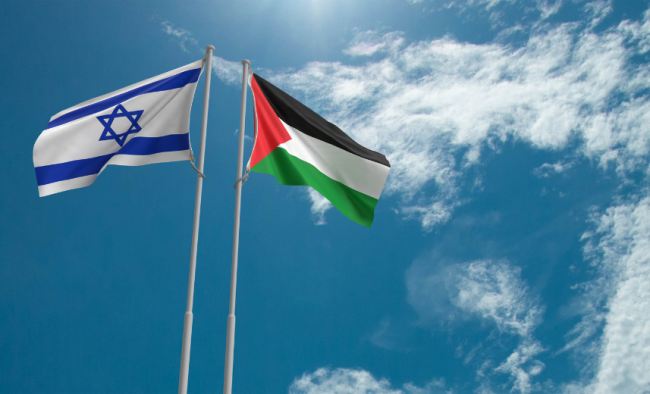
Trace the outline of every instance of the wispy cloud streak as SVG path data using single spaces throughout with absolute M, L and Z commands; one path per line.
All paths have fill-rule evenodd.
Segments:
M 585 233 L 585 255 L 598 269 L 599 277 L 578 287 L 583 290 L 584 303 L 583 318 L 570 334 L 566 350 L 577 351 L 579 362 L 586 364 L 595 377 L 590 381 L 568 385 L 567 391 L 591 393 L 641 393 L 650 391 L 650 336 L 650 237 L 650 198 L 647 194 L 641 198 L 632 197 L 610 208 L 601 214 L 594 213 L 593 219 L 595 230 Z M 602 335 L 599 339 L 596 335 L 602 329 Z
M 176 28 L 171 22 L 167 21 L 161 22 L 162 30 L 164 32 L 173 38 L 184 52 L 190 53 L 190 50 L 195 51 L 199 49 L 198 42 L 190 31 L 180 28 Z
M 486 388 L 490 386 L 490 375 L 496 373 L 508 373 L 511 377 L 514 390 L 521 393 L 530 393 L 534 387 L 531 379 L 543 372 L 544 364 L 534 358 L 545 350 L 534 335 L 534 331 L 541 322 L 544 309 L 535 298 L 530 295 L 528 288 L 521 278 L 520 269 L 504 261 L 481 260 L 463 264 L 439 265 L 425 258 L 415 262 L 407 271 L 406 282 L 409 293 L 408 300 L 420 316 L 420 324 L 427 326 L 440 326 L 452 321 L 462 321 L 467 318 L 476 317 L 495 325 L 501 334 L 519 338 L 519 343 L 510 356 L 496 367 L 479 370 L 479 379 Z
M 326 368 L 320 368 L 312 373 L 305 373 L 300 378 L 296 378 L 289 388 L 289 394 L 327 394 L 331 393 L 344 394 L 452 394 L 452 392 L 445 390 L 445 384 L 444 380 L 434 380 L 430 382 L 424 387 L 418 387 L 410 383 L 405 384 L 402 388 L 394 388 L 387 379 L 376 379 L 372 374 L 365 370 L 340 368 L 333 370 Z
M 350 43 L 349 47 L 343 51 L 346 54 L 353 56 L 369 56 L 378 53 L 383 53 L 397 50 L 404 43 L 403 32 L 392 32 L 380 36 L 376 31 L 370 30 L 362 32 L 356 34 L 354 38 Z
M 224 83 L 228 85 L 237 85 L 241 84 L 243 68 L 241 63 L 236 62 L 227 60 L 218 56 L 214 55 L 212 65 L 213 69 L 213 73 Z

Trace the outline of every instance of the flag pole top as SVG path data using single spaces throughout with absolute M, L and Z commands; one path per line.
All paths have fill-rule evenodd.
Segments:
M 206 51 L 214 51 L 215 49 L 215 47 L 211 45 L 209 45 L 206 47 Z
M 250 67 L 250 61 L 246 59 L 245 59 L 241 61 L 242 65 L 249 65 Z

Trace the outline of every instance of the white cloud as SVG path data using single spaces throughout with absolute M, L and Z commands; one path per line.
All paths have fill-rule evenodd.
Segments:
M 230 61 L 213 54 L 212 63 L 212 71 L 222 82 L 228 85 L 240 85 L 242 80 L 242 74 L 243 70 L 241 62 Z M 198 45 L 198 41 L 193 36 L 191 32 L 182 28 L 177 28 L 169 21 L 161 21 L 162 30 L 176 41 L 184 52 L 190 53 L 190 49 L 195 52 L 201 51 Z
M 191 48 L 193 51 L 198 50 L 198 44 L 197 40 L 193 37 L 192 33 L 187 30 L 180 28 L 175 28 L 171 22 L 167 21 L 161 22 L 162 30 L 167 34 L 174 38 L 174 40 L 178 42 L 179 45 L 184 52 L 189 53 Z
M 589 20 L 592 27 L 596 26 L 608 15 L 613 11 L 612 0 L 598 0 L 587 3 L 584 8 L 587 20 Z
M 332 371 L 328 369 L 322 368 L 310 374 L 306 372 L 301 378 L 294 380 L 289 389 L 289 394 L 299 394 L 338 393 L 344 394 L 351 393 L 394 394 L 398 394 L 402 391 L 392 389 L 389 381 L 385 379 L 377 380 L 368 372 L 363 370 L 339 369 Z
M 600 322 L 604 323 L 603 333 L 599 340 L 587 345 L 588 349 L 597 349 L 588 355 L 598 355 L 598 363 L 591 363 L 595 376 L 593 380 L 585 384 L 572 384 L 567 388 L 590 393 L 644 393 L 650 390 L 650 300 L 650 196 L 639 200 L 632 198 L 628 201 L 609 208 L 600 216 L 595 216 L 596 230 L 584 235 L 588 242 L 585 248 L 585 254 L 598 268 L 601 276 L 592 282 L 584 284 L 585 294 L 593 306 L 587 310 L 583 319 L 573 332 L 584 343 L 598 330 Z
M 536 0 L 538 10 L 541 12 L 541 19 L 545 19 L 555 14 L 559 11 L 563 4 L 563 0 Z
M 310 187 L 308 190 L 308 195 L 312 203 L 311 208 L 311 213 L 317 218 L 316 225 L 322 225 L 326 224 L 325 212 L 333 206 L 329 201 L 318 192 Z
M 403 32 L 392 32 L 380 36 L 376 31 L 370 30 L 368 31 L 357 33 L 351 42 L 349 47 L 342 52 L 352 56 L 369 56 L 379 52 L 393 51 L 399 48 L 404 43 Z
M 390 382 L 386 379 L 376 379 L 367 371 L 359 369 L 352 369 L 340 368 L 333 370 L 326 368 L 319 368 L 315 372 L 303 374 L 300 378 L 296 378 L 289 388 L 289 394 L 328 394 L 332 393 L 341 394 L 447 394 L 453 394 L 452 390 L 444 390 L 444 380 L 433 380 L 424 387 L 420 388 L 410 383 L 405 384 L 402 388 L 393 388 Z
M 390 320 L 384 319 L 380 324 L 380 326 L 369 338 L 372 343 L 376 346 L 386 349 L 390 350 L 395 349 L 395 344 L 393 340 L 388 336 L 390 325 Z
M 533 358 L 544 350 L 536 340 L 532 342 L 520 344 L 516 350 L 500 365 L 494 370 L 498 372 L 509 373 L 512 377 L 514 382 L 512 391 L 516 390 L 521 393 L 530 393 L 534 387 L 531 382 L 531 378 L 540 374 L 546 366 L 541 362 Z
M 530 337 L 534 329 L 539 323 L 541 319 L 542 310 L 527 294 L 527 287 L 520 277 L 520 269 L 512 266 L 505 261 L 495 262 L 488 260 L 483 260 L 470 263 L 461 267 L 457 274 L 456 295 L 451 299 L 458 308 L 477 315 L 484 319 L 494 321 L 501 332 L 514 334 L 526 338 Z
M 424 229 L 429 229 L 438 224 L 447 222 L 451 218 L 454 207 L 460 204 L 456 203 L 443 201 L 436 201 L 432 202 L 426 202 L 422 205 L 412 205 L 401 208 L 401 213 L 405 215 L 408 218 L 416 218 L 420 220 Z
M 240 85 L 242 81 L 243 67 L 241 63 L 230 61 L 215 55 L 213 55 L 212 66 L 213 73 L 224 83 L 230 85 Z
M 442 6 L 444 8 L 458 8 L 462 13 L 472 8 L 480 8 L 491 12 L 490 19 L 494 22 L 502 22 L 502 14 L 494 9 L 498 6 L 505 6 L 516 5 L 521 7 L 521 3 L 525 3 L 527 13 L 534 12 L 538 12 L 540 19 L 545 19 L 559 11 L 563 4 L 563 0 L 529 0 L 527 1 L 517 0 L 435 0 L 434 4 Z M 425 0 L 406 0 L 412 4 L 422 3 Z M 495 26 L 502 23 L 494 23 Z
M 462 264 L 432 266 L 428 259 L 417 260 L 407 271 L 406 280 L 408 292 L 408 301 L 419 314 L 421 325 L 437 325 L 449 321 L 473 316 L 495 325 L 501 334 L 513 336 L 519 339 L 519 343 L 508 358 L 495 368 L 489 365 L 477 373 L 487 388 L 490 373 L 509 373 L 512 379 L 513 389 L 521 393 L 530 393 L 534 387 L 531 378 L 541 373 L 545 365 L 534 358 L 544 350 L 534 335 L 535 328 L 541 323 L 544 310 L 533 297 L 528 294 L 528 288 L 521 278 L 520 269 L 511 265 L 506 261 L 495 261 L 485 260 Z M 470 357 L 475 358 L 475 352 Z
M 632 23 L 627 21 L 623 21 L 619 29 L 629 35 L 631 41 L 637 44 L 638 52 L 642 54 L 647 53 L 650 49 L 650 9 L 645 12 L 643 23 Z
M 514 381 L 513 389 L 521 393 L 530 393 L 532 388 L 531 376 L 536 376 L 543 370 L 544 364 L 533 358 L 544 350 L 540 343 L 534 338 L 533 331 L 541 321 L 543 310 L 527 293 L 527 287 L 520 277 L 520 269 L 511 266 L 506 262 L 477 261 L 469 264 L 461 269 L 460 279 L 457 285 L 458 293 L 452 302 L 460 309 L 477 315 L 486 320 L 494 322 L 501 332 L 516 335 L 521 338 L 521 342 L 514 352 L 500 365 L 494 371 L 510 373 Z
M 418 218 L 426 230 L 446 221 L 460 203 L 459 192 L 465 185 L 468 170 L 481 161 L 481 152 L 487 149 L 497 149 L 508 137 L 543 150 L 562 150 L 573 140 L 579 141 L 578 152 L 604 167 L 614 164 L 621 174 L 646 164 L 650 139 L 650 102 L 642 92 L 650 86 L 650 67 L 631 63 L 629 59 L 644 48 L 629 43 L 644 41 L 650 31 L 650 22 L 640 23 L 626 22 L 599 35 L 576 24 L 562 24 L 549 31 L 534 33 L 524 47 L 516 48 L 496 43 L 478 45 L 460 42 L 447 38 L 417 42 L 386 53 L 385 58 L 358 66 L 313 61 L 297 71 L 280 72 L 268 78 L 338 125 L 362 144 L 387 155 L 392 166 L 384 194 L 399 196 L 399 210 L 406 218 Z M 456 157 L 462 152 L 470 152 L 458 163 Z
M 563 173 L 573 166 L 574 162 L 565 162 L 559 161 L 553 164 L 545 163 L 539 167 L 534 169 L 533 172 L 537 177 L 547 178 L 554 174 L 559 174 Z

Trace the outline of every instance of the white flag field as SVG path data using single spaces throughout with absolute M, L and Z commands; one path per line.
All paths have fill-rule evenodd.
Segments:
M 82 103 L 61 112 L 52 117 L 47 127 L 38 138 L 34 146 L 33 157 L 39 193 L 40 197 L 90 185 L 108 165 L 133 166 L 190 159 L 189 123 L 191 107 L 197 83 L 203 69 L 204 59 L 132 85 L 109 94 Z

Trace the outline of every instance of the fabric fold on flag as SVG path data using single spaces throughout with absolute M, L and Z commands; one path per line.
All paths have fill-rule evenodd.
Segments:
M 310 186 L 326 198 L 340 211 L 350 219 L 369 228 L 374 220 L 374 212 L 389 172 L 390 164 L 384 155 L 366 148 L 354 141 L 335 125 L 329 122 L 281 90 L 254 73 L 249 83 L 253 93 L 255 120 L 255 138 L 253 151 L 247 167 L 250 171 L 274 175 L 280 184 Z
M 33 157 L 39 193 L 40 197 L 90 185 L 108 165 L 134 166 L 173 161 L 190 160 L 189 124 L 191 107 L 197 83 L 203 69 L 204 59 L 72 107 L 53 116 L 45 129 L 38 138 L 34 146 Z

